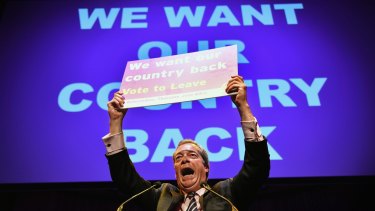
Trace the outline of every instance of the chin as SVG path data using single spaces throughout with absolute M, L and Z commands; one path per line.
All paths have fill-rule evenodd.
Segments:
M 198 180 L 196 178 L 195 180 L 187 182 L 184 182 L 180 181 L 180 183 L 181 187 L 185 190 L 191 191 L 195 191 L 199 189 L 200 185 Z

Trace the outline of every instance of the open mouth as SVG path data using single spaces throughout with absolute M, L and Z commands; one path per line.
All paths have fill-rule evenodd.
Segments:
M 190 168 L 185 168 L 181 170 L 181 174 L 182 176 L 186 176 L 193 175 L 194 174 L 194 170 Z

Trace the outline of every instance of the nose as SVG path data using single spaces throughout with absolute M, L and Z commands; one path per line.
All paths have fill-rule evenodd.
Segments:
M 191 162 L 190 161 L 189 157 L 185 155 L 182 157 L 181 163 L 183 163 L 181 164 L 187 163 Z

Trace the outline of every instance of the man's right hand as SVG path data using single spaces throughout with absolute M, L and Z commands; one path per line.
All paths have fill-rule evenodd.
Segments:
M 241 117 L 241 121 L 252 121 L 256 118 L 253 115 L 247 100 L 247 95 L 246 86 L 242 76 L 236 75 L 238 76 L 231 76 L 231 78 L 228 82 L 226 89 L 227 94 L 228 93 L 237 92 L 237 94 L 231 96 L 232 102 L 236 105 Z
M 229 94 L 233 92 L 237 92 L 237 94 L 233 95 L 231 95 L 231 98 L 234 104 L 238 107 L 244 106 L 248 106 L 246 90 L 246 86 L 245 84 L 242 76 L 237 75 L 235 76 L 231 76 L 231 79 L 228 81 L 227 86 L 225 91 Z

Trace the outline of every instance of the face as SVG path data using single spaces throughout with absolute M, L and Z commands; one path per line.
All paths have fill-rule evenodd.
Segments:
M 193 144 L 188 143 L 180 146 L 176 149 L 174 156 L 174 165 L 176 176 L 177 183 L 180 189 L 186 193 L 193 191 L 197 191 L 200 187 L 201 182 L 207 182 L 206 174 L 209 170 L 204 164 L 203 160 L 199 153 L 199 149 Z

